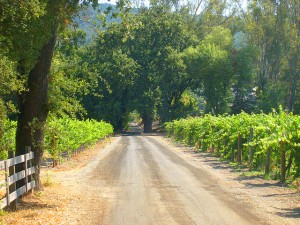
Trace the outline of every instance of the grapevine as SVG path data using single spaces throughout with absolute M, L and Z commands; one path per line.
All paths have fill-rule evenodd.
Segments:
M 202 151 L 209 151 L 223 160 L 228 160 L 248 167 L 252 169 L 265 171 L 265 175 L 272 175 L 276 178 L 280 178 L 283 183 L 287 178 L 294 179 L 300 176 L 300 117 L 296 115 L 288 114 L 283 111 L 268 114 L 251 114 L 243 113 L 236 115 L 220 115 L 218 116 L 206 115 L 202 117 L 176 120 L 165 124 L 167 135 L 171 136 L 187 145 L 193 146 Z
M 103 138 L 112 133 L 113 133 L 113 129 L 112 125 L 102 121 L 88 120 L 81 121 L 81 120 L 66 118 L 53 118 L 49 117 L 45 130 L 45 145 L 44 147 L 54 159 L 58 158 L 60 153 L 67 152 L 65 153 L 72 154 L 76 150 L 83 146 L 88 146 L 96 143 L 99 139 Z M 15 150 L 15 142 L 16 122 L 7 120 L 4 124 L 4 133 L 0 140 L 0 156 L 2 160 L 7 158 L 7 152 Z

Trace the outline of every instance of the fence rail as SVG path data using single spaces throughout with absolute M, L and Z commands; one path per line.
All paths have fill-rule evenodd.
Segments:
M 35 169 L 32 165 L 31 161 L 34 157 L 34 152 L 29 152 L 29 153 L 2 161 L 0 161 L 0 171 L 4 169 L 5 180 L 0 180 L 0 192 L 5 191 L 5 197 L 0 200 L 0 209 L 10 205 L 11 203 L 16 204 L 15 200 L 22 195 L 35 187 L 35 181 L 30 177 L 35 173 Z M 15 173 L 15 165 L 19 164 L 24 162 L 24 170 L 19 172 Z M 22 179 L 26 180 L 24 185 L 16 190 L 16 182 Z

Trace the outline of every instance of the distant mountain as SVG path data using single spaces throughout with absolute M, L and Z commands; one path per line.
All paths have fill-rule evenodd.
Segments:
M 88 43 L 92 41 L 93 37 L 93 36 L 97 34 L 96 30 L 99 29 L 106 29 L 102 27 L 102 22 L 99 17 L 105 13 L 108 12 L 106 19 L 108 24 L 113 22 L 117 22 L 117 23 L 121 22 L 121 18 L 120 17 L 114 18 L 113 15 L 115 13 L 119 11 L 117 10 L 116 5 L 105 3 L 103 4 L 99 4 L 99 6 L 95 9 L 90 5 L 86 7 L 78 13 L 78 15 L 74 18 L 74 22 L 78 25 L 78 28 L 83 30 L 86 34 L 86 42 Z M 137 13 L 138 9 L 131 10 L 135 13 Z
M 233 46 L 238 49 L 243 48 L 247 46 L 247 37 L 245 33 L 241 31 L 239 31 L 235 33 L 233 38 L 234 38 Z

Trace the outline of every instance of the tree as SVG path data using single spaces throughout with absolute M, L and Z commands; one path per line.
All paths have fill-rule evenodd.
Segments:
M 169 121 L 181 118 L 185 118 L 189 116 L 197 116 L 201 113 L 203 113 L 200 111 L 201 107 L 201 100 L 196 94 L 189 90 L 187 90 L 183 92 L 180 99 L 176 104 L 177 105 L 172 105 L 172 114 L 169 116 L 171 116 L 168 121 Z
M 69 28 L 59 34 L 50 70 L 49 77 L 48 100 L 47 105 L 52 116 L 59 117 L 71 116 L 72 117 L 81 117 L 86 113 L 81 103 L 82 96 L 87 92 L 90 85 L 89 84 L 86 76 L 82 76 L 85 72 L 81 64 L 82 59 L 83 43 L 85 43 L 85 34 L 80 30 Z
M 0 137 L 2 136 L 3 128 L 3 124 L 8 112 L 16 106 L 11 101 L 7 102 L 6 99 L 8 96 L 24 91 L 24 79 L 20 77 L 16 70 L 17 66 L 17 61 L 23 57 L 24 57 L 26 53 L 28 58 L 31 58 L 31 53 L 33 52 L 28 51 L 30 43 L 23 49 L 24 51 L 13 49 L 12 45 L 16 43 L 16 39 L 18 38 L 19 43 L 23 41 L 22 36 L 17 37 L 15 36 L 21 34 L 25 30 L 27 31 L 31 28 L 23 28 L 26 26 L 26 22 L 35 20 L 41 15 L 43 14 L 43 9 L 38 2 L 26 2 L 21 6 L 19 1 L 10 2 L 1 0 L 0 3 L 0 15 L 1 13 L 0 22 L 0 69 L 1 73 L 0 80 Z M 30 10 L 33 6 L 35 10 Z
M 232 44 L 232 37 L 230 30 L 220 27 L 216 27 L 198 46 L 189 48 L 185 50 L 184 57 L 187 68 L 187 72 L 190 76 L 192 80 L 192 89 L 205 98 L 206 104 L 205 112 L 210 112 L 216 115 L 229 112 L 229 104 L 232 100 L 232 92 L 231 92 L 233 73 L 232 65 L 230 59 L 230 51 Z
M 15 94 L 22 90 L 23 90 L 23 83 L 17 79 L 17 74 L 15 70 L 15 63 L 11 61 L 6 57 L 0 55 L 0 110 L 0 143 L 2 143 L 2 139 L 5 132 L 7 132 L 6 128 L 7 120 L 7 115 L 13 113 L 11 112 L 15 112 L 15 106 L 12 101 L 7 100 L 7 99 L 10 95 Z M 0 156 L 7 155 L 7 149 L 2 149 L 1 147 L 3 146 L 0 146 Z
M 99 32 L 99 36 L 89 45 L 83 53 L 83 64 L 87 64 L 87 69 L 90 76 L 91 91 L 83 98 L 82 103 L 87 112 L 87 117 L 95 119 L 108 121 L 113 125 L 115 130 L 120 130 L 126 126 L 129 109 L 129 102 L 131 89 L 136 76 L 136 72 L 137 66 L 134 60 L 127 55 L 127 51 L 126 44 L 124 44 L 131 26 L 127 27 L 118 23 L 112 23 L 107 25 L 106 29 Z M 127 19 L 121 22 L 126 24 Z
M 18 74 L 21 80 L 25 79 L 25 86 L 26 90 L 18 94 L 18 122 L 16 138 L 16 155 L 20 155 L 25 153 L 25 146 L 30 146 L 35 154 L 34 163 L 36 167 L 35 179 L 37 189 L 41 188 L 39 175 L 40 171 L 40 165 L 43 153 L 44 133 L 44 128 L 49 109 L 48 104 L 48 89 L 49 73 L 58 31 L 58 29 L 64 26 L 71 17 L 78 7 L 79 1 L 57 1 L 36 0 L 27 2 L 21 1 L 15 1 L 11 4 L 6 1 L 1 1 L 1 8 L 0 12 L 4 13 L 5 17 L 2 17 L 0 27 L 3 41 L 8 47 L 5 53 L 10 59 L 14 59 L 17 63 Z M 82 4 L 86 4 L 92 1 L 81 1 Z M 22 165 L 17 170 L 22 169 Z M 96 4 L 97 0 L 92 2 Z
M 282 84 L 280 81 L 285 58 L 283 52 L 284 41 L 282 29 L 282 15 L 280 5 L 273 1 L 264 1 L 256 0 L 251 3 L 249 7 L 247 19 L 247 33 L 249 38 L 249 42 L 253 45 L 256 46 L 259 52 L 256 64 L 256 80 L 258 88 L 258 108 L 266 112 L 270 112 L 272 108 L 277 108 L 279 104 L 284 104 L 283 93 L 281 92 L 282 88 Z
M 255 78 L 255 61 L 257 56 L 257 52 L 255 46 L 246 45 L 239 48 L 234 48 L 232 51 L 231 58 L 233 67 L 234 77 L 233 90 L 234 98 L 232 108 L 232 113 L 237 114 L 243 111 L 249 113 L 254 111 L 256 102 L 255 83 L 254 76 Z
M 136 81 L 135 90 L 134 108 L 140 113 L 144 124 L 144 131 L 149 133 L 152 129 L 152 121 L 154 116 L 162 106 L 171 110 L 173 104 L 179 101 L 181 95 L 187 87 L 187 77 L 184 71 L 184 65 L 178 54 L 184 50 L 188 46 L 192 43 L 192 34 L 185 29 L 187 27 L 180 14 L 171 12 L 168 7 L 156 6 L 147 10 L 142 10 L 134 19 L 142 25 L 133 30 L 132 37 L 128 39 L 127 43 L 129 50 L 129 56 L 136 61 L 139 66 L 138 71 L 138 77 Z M 168 79 L 168 85 L 166 82 Z M 163 111 L 168 112 L 168 110 Z
M 277 108 L 281 105 L 290 112 L 297 112 L 299 103 L 297 101 L 297 93 L 299 78 L 299 45 L 299 2 L 291 0 L 289 1 L 263 1 L 257 0 L 251 1 L 246 18 L 247 22 L 247 33 L 249 38 L 249 42 L 257 47 L 259 51 L 259 56 L 256 63 L 257 67 L 256 71 L 257 75 L 256 81 L 258 88 L 258 108 L 270 113 L 271 108 Z
M 159 117 L 161 122 L 163 123 L 167 121 L 170 121 L 187 112 L 183 112 L 188 109 L 187 102 L 182 101 L 183 94 L 188 87 L 191 82 L 190 78 L 186 72 L 186 66 L 183 59 L 181 52 L 172 48 L 167 48 L 168 51 L 166 56 L 163 60 L 158 69 L 165 75 L 159 79 L 160 89 L 164 91 L 162 91 L 161 104 L 158 108 Z M 170 79 L 171 77 L 176 79 Z M 179 111 L 182 110 L 182 112 Z
M 89 63 L 92 64 L 90 68 L 95 74 L 96 80 L 96 84 L 92 92 L 84 97 L 82 102 L 87 112 L 87 117 L 102 120 L 109 121 L 114 126 L 115 130 L 120 130 L 125 127 L 127 120 L 127 116 L 129 112 L 129 106 L 130 94 L 136 75 L 136 70 L 137 66 L 133 59 L 130 58 L 125 54 L 122 51 L 117 45 L 109 47 L 109 43 L 116 44 L 115 40 L 109 35 L 105 35 L 103 39 L 99 40 L 97 48 L 93 46 L 89 48 Z M 96 48 L 96 52 L 92 50 Z
M 188 80 L 183 61 L 181 58 L 181 52 L 192 42 L 190 33 L 186 32 L 186 27 L 182 18 L 179 14 L 172 12 L 166 7 L 156 6 L 149 9 L 141 9 L 138 14 L 133 14 L 118 24 L 114 24 L 107 28 L 107 30 L 101 33 L 95 45 L 90 48 L 90 56 L 91 67 L 94 72 L 98 74 L 98 87 L 97 96 L 88 96 L 84 102 L 88 109 L 88 113 L 107 115 L 109 120 L 119 129 L 127 122 L 127 116 L 130 111 L 137 110 L 144 122 L 144 131 L 148 132 L 152 130 L 152 120 L 158 113 L 162 120 L 166 120 L 171 119 L 172 109 L 179 101 L 183 92 L 187 88 Z
M 284 36 L 284 53 L 286 61 L 284 71 L 284 75 L 283 79 L 287 82 L 287 89 L 288 87 L 287 96 L 287 108 L 289 112 L 295 111 L 293 112 L 299 113 L 299 102 L 297 102 L 297 98 L 296 94 L 299 89 L 298 85 L 300 77 L 300 24 L 299 20 L 300 16 L 300 2 L 293 0 L 286 1 L 280 1 L 281 25 L 282 33 Z

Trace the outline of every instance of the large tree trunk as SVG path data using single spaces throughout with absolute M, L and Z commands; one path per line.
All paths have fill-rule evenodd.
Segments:
M 25 146 L 30 146 L 35 155 L 34 158 L 34 163 L 36 170 L 34 178 L 36 182 L 36 189 L 41 189 L 42 187 L 40 180 L 40 166 L 43 154 L 44 136 L 44 129 L 48 112 L 47 102 L 48 94 L 48 83 L 49 75 L 57 34 L 57 27 L 52 32 L 52 36 L 48 42 L 44 45 L 40 51 L 40 55 L 36 64 L 29 74 L 27 84 L 28 90 L 18 96 L 18 103 L 19 109 L 18 122 L 16 136 L 16 155 L 21 155 L 25 153 Z M 16 169 L 19 171 L 23 169 L 25 165 L 21 165 Z M 17 185 L 22 186 L 24 181 L 20 181 Z
M 144 126 L 144 133 L 148 133 L 152 132 L 152 119 L 151 115 L 144 115 L 142 118 Z

